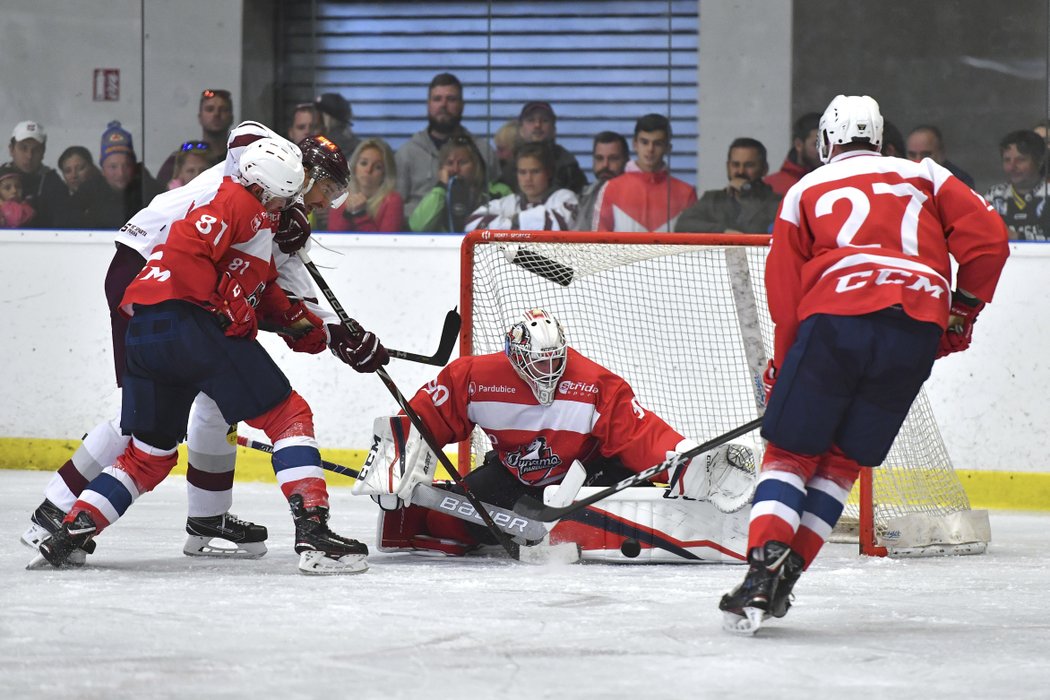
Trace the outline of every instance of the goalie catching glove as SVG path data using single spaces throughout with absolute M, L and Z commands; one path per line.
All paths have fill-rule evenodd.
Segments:
M 752 450 L 742 445 L 730 443 L 710 450 L 675 468 L 670 476 L 668 489 L 670 497 L 707 501 L 724 513 L 732 513 L 741 509 L 750 502 L 756 484 L 754 457 Z M 696 443 L 690 440 L 683 440 L 673 453 L 668 454 L 668 458 L 696 447 Z
M 375 418 L 373 429 L 373 443 L 359 476 L 350 491 L 356 495 L 369 495 L 385 510 L 392 510 L 411 503 L 412 492 L 417 483 L 432 483 L 438 460 L 436 456 L 412 425 L 406 415 Z

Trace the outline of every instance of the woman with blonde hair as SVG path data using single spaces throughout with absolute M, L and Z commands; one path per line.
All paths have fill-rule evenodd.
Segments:
M 369 138 L 362 141 L 355 149 L 349 160 L 351 178 L 347 202 L 329 213 L 328 230 L 333 231 L 404 232 L 403 201 L 396 189 L 396 167 L 393 153 L 389 145 L 382 138 Z

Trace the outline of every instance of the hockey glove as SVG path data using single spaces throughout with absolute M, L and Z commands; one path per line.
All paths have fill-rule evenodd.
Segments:
M 940 341 L 936 356 L 937 359 L 953 353 L 966 350 L 971 343 L 973 328 L 976 318 L 985 305 L 982 301 L 960 290 L 953 293 L 953 298 L 949 313 L 948 325 Z
M 244 338 L 251 340 L 255 339 L 258 329 L 256 313 L 239 282 L 233 278 L 229 272 L 224 272 L 221 276 L 216 290 L 209 299 L 211 310 L 218 316 L 226 336 Z
M 373 333 L 367 331 L 361 335 L 352 335 L 343 324 L 329 324 L 330 348 L 337 357 L 357 371 L 363 373 L 371 373 L 389 363 L 389 354 Z
M 287 254 L 292 254 L 304 247 L 311 234 L 311 228 L 304 205 L 300 200 L 281 212 L 279 225 L 274 240 L 281 251 Z
M 776 382 L 777 376 L 777 371 L 773 363 L 772 358 L 767 362 L 767 367 L 762 376 L 762 382 L 765 395 L 765 401 L 768 406 L 771 393 Z
M 289 307 L 278 319 L 278 324 L 283 330 L 279 331 L 289 348 L 296 352 L 315 354 L 322 352 L 327 346 L 329 341 L 328 334 L 323 320 L 314 314 L 300 301 Z

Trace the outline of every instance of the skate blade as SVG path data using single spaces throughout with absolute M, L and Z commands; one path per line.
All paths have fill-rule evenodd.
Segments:
M 26 566 L 26 570 L 63 570 L 83 567 L 86 561 L 86 553 L 81 550 L 74 550 L 62 565 L 58 566 L 51 564 L 41 553 L 37 553 Z
M 565 542 L 554 545 L 542 544 L 527 547 L 523 546 L 519 550 L 519 561 L 526 563 L 538 565 L 566 565 L 580 562 L 580 548 L 576 542 Z
M 218 537 L 212 538 L 190 535 L 187 539 L 183 549 L 184 554 L 188 556 L 257 559 L 262 557 L 268 552 L 264 542 L 242 543 L 233 543 Z
M 743 607 L 744 616 L 728 611 L 723 611 L 723 622 L 722 626 L 725 631 L 745 636 L 752 636 L 760 629 L 765 618 L 765 612 L 757 608 Z
M 332 575 L 365 573 L 368 569 L 367 555 L 361 554 L 348 554 L 338 558 L 333 558 L 320 551 L 313 550 L 301 552 L 298 567 L 299 572 L 306 575 Z

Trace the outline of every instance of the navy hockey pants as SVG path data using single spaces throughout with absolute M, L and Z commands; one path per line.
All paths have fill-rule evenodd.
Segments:
M 860 316 L 817 314 L 801 322 L 796 339 L 784 359 L 765 414 L 761 436 L 783 449 L 803 455 L 820 455 L 836 444 L 846 455 L 865 467 L 881 465 L 925 380 L 929 377 L 942 331 L 937 325 L 912 319 L 896 306 Z

